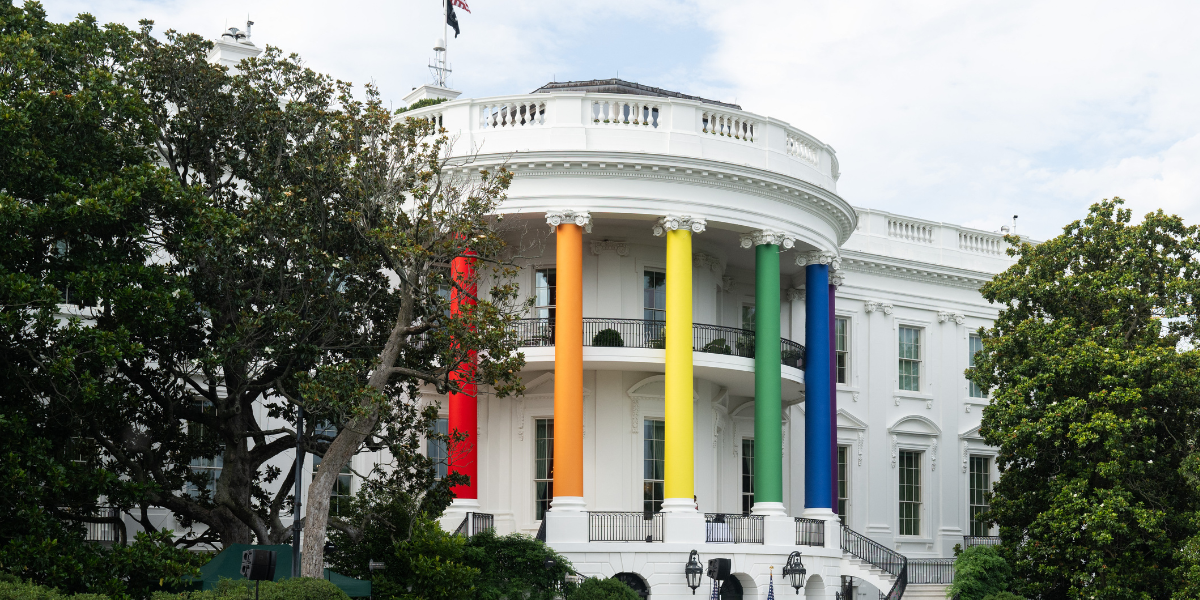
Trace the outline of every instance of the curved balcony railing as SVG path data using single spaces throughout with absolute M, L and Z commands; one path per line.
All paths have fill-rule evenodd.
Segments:
M 658 349 L 664 349 L 664 322 L 652 320 L 603 318 L 583 318 L 583 345 L 595 347 L 620 347 Z M 755 339 L 753 330 L 702 324 L 693 324 L 693 351 L 753 358 L 755 353 Z M 554 322 L 548 318 L 518 319 L 515 325 L 520 347 L 550 347 L 554 345 Z M 804 369 L 805 347 L 790 340 L 781 339 L 781 361 L 783 365 L 799 369 Z

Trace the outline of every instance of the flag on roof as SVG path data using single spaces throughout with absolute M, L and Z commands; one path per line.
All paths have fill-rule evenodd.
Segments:
M 458 37 L 460 30 L 459 24 L 453 7 L 454 3 L 448 3 L 446 6 L 446 22 L 449 27 L 453 28 L 455 32 L 455 37 Z
M 452 4 L 464 10 L 469 13 L 471 12 L 466 2 L 462 0 L 452 0 Z

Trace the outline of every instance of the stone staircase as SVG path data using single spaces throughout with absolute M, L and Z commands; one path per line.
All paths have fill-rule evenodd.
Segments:
M 909 600 L 928 599 L 944 599 L 946 589 L 953 579 L 953 559 L 910 559 L 843 525 L 840 543 L 843 554 L 843 574 L 860 578 L 879 590 L 881 600 L 900 600 L 907 595 Z

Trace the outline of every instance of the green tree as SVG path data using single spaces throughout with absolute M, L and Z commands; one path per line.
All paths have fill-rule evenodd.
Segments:
M 522 597 L 531 600 L 550 600 L 558 595 L 557 591 L 564 583 L 567 575 L 573 572 L 572 563 L 543 542 L 524 534 L 516 533 L 503 536 L 496 535 L 491 529 L 470 536 L 463 562 L 480 570 L 480 575 L 476 582 L 476 598 L 480 600 L 499 600 L 506 598 Z
M 1176 549 L 1198 530 L 1195 516 L 1200 496 L 1181 468 L 1195 447 L 1200 404 L 1200 354 L 1189 345 L 1196 334 L 1200 239 L 1196 228 L 1158 210 L 1135 225 L 1119 198 L 1093 205 L 1086 219 L 1066 225 L 1062 235 L 1035 246 L 1009 236 L 1019 262 L 981 288 L 984 298 L 1002 307 L 993 328 L 984 332 L 984 348 L 967 376 L 991 392 L 992 404 L 984 409 L 981 432 L 987 442 L 999 448 L 1000 478 L 995 488 L 989 515 L 1000 527 L 1004 553 L 1015 573 L 1015 593 L 1037 598 L 1168 598 L 1178 583 Z
M 569 591 L 566 596 L 567 600 L 640 600 L 639 595 L 621 581 L 611 578 L 607 579 L 587 578 L 580 584 Z
M 1012 571 L 1007 562 L 1000 554 L 998 549 L 993 546 L 976 546 L 964 550 L 955 557 L 953 584 L 946 590 L 946 597 L 961 600 L 984 600 L 994 594 L 1008 591 L 1012 578 Z

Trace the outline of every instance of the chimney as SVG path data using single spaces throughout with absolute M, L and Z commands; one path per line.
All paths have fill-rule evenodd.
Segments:
M 228 67 L 231 71 L 236 73 L 238 64 L 245 58 L 255 57 L 262 53 L 262 49 L 257 47 L 250 39 L 251 27 L 254 22 L 247 19 L 245 30 L 241 30 L 235 27 L 231 27 L 226 31 L 214 42 L 214 46 L 210 51 L 207 58 L 209 62 Z

